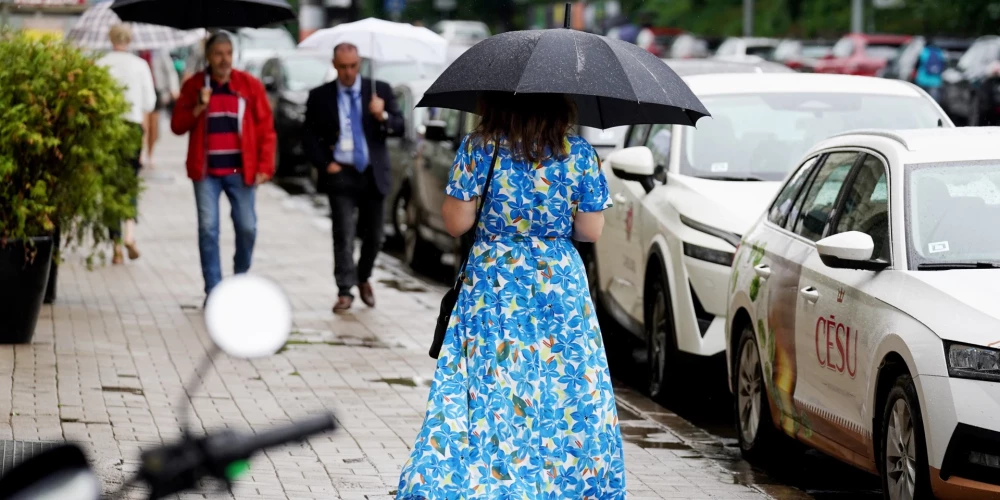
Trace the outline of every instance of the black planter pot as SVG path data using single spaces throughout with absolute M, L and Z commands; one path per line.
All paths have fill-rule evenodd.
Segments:
M 0 344 L 14 344 L 30 342 L 33 336 L 46 290 L 53 253 L 53 237 L 46 236 L 32 238 L 37 253 L 30 263 L 26 258 L 24 241 L 8 242 L 5 247 L 0 247 L 0 293 Z
M 44 304 L 51 304 L 56 300 L 57 294 L 57 286 L 58 262 L 55 256 L 58 252 L 61 244 L 60 232 L 57 227 L 53 235 L 52 251 L 53 255 L 51 262 L 44 300 Z

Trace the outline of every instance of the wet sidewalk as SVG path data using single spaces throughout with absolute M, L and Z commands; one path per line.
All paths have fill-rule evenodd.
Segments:
M 399 473 L 421 423 L 434 362 L 426 353 L 443 287 L 418 280 L 392 257 L 380 257 L 374 277 L 377 309 L 358 304 L 349 315 L 334 316 L 330 311 L 336 292 L 333 282 L 330 225 L 304 198 L 292 198 L 273 185 L 265 185 L 257 193 L 258 235 L 252 272 L 278 280 L 293 303 L 295 331 L 280 354 L 251 362 L 218 357 L 199 389 L 189 395 L 193 410 L 191 421 L 196 431 L 226 428 L 260 431 L 327 408 L 335 413 L 341 425 L 339 432 L 261 454 L 234 490 L 234 498 L 298 498 L 393 499 Z M 149 172 L 141 203 L 137 239 L 142 255 L 138 261 L 86 271 L 80 255 L 71 253 L 59 271 L 58 300 L 44 309 L 32 345 L 0 347 L 0 412 L 10 416 L 0 422 L 0 440 L 52 441 L 70 440 L 83 444 L 107 488 L 114 487 L 136 469 L 140 450 L 178 436 L 186 383 L 210 348 L 201 313 L 203 297 L 197 245 L 193 190 L 183 171 L 184 141 L 168 133 L 159 144 L 155 171 Z M 634 393 L 622 389 L 619 407 L 626 444 L 629 499 L 766 498 L 756 487 L 743 484 L 740 475 L 697 447 L 678 418 L 652 418 L 650 412 L 666 413 Z M 233 225 L 226 215 L 221 219 L 224 274 L 232 272 Z M 230 498 L 228 492 L 208 498 Z

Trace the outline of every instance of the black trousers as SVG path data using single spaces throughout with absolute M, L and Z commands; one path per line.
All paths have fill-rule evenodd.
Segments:
M 371 166 L 360 173 L 353 166 L 343 165 L 340 173 L 334 174 L 328 190 L 333 232 L 334 258 L 334 276 L 341 296 L 353 296 L 352 287 L 368 281 L 371 276 L 376 258 L 382 247 L 384 235 L 384 195 L 378 190 Z M 358 262 L 354 261 L 355 240 L 359 237 L 362 241 L 361 252 Z

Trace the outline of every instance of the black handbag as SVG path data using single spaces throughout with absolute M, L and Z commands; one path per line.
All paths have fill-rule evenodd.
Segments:
M 455 282 L 442 299 L 437 320 L 432 343 L 428 353 L 431 358 L 438 359 L 445 335 L 461 289 L 466 277 L 466 268 L 472 252 L 470 247 L 459 267 L 460 271 Z M 475 220 L 471 230 L 473 232 L 477 230 L 483 210 L 485 206 L 486 196 L 489 192 L 499 149 L 499 142 L 496 142 L 495 147 L 487 177 L 480 200 Z

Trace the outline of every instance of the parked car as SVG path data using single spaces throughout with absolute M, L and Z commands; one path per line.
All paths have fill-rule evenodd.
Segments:
M 730 37 L 723 42 L 714 53 L 714 58 L 723 60 L 736 61 L 758 62 L 769 58 L 779 43 L 778 39 L 755 37 Z
M 806 40 L 786 39 L 781 41 L 767 59 L 776 62 L 783 64 L 794 70 L 808 72 L 813 72 L 816 63 L 832 52 L 833 42 L 822 40 Z
M 659 57 L 667 57 L 671 47 L 678 37 L 686 33 L 684 29 L 668 27 L 654 27 L 649 29 L 653 37 L 652 43 L 647 48 L 648 51 Z
M 959 60 L 955 68 L 948 68 L 942 75 L 942 105 L 953 118 L 973 126 L 994 123 L 1000 116 L 1000 37 L 992 35 L 979 38 Z
M 722 39 L 714 38 L 703 38 L 688 33 L 677 36 L 670 47 L 669 53 L 664 55 L 672 59 L 691 59 L 706 58 L 712 55 L 715 51 L 722 43 Z
M 915 80 L 918 67 L 919 59 L 927 43 L 924 36 L 915 36 L 911 41 L 902 47 L 896 57 L 888 61 L 887 65 L 881 70 L 877 76 L 904 80 L 912 82 Z M 962 55 L 971 47 L 973 40 L 957 38 L 935 38 L 935 42 L 944 53 L 948 67 L 954 67 Z
M 294 51 L 298 45 L 287 29 L 281 28 L 239 28 L 232 37 L 234 60 L 234 68 L 243 69 L 248 61 L 257 58 L 273 56 L 283 52 Z
M 448 41 L 448 65 L 452 62 L 467 49 L 479 42 L 487 38 L 491 35 L 490 29 L 485 23 L 478 21 L 452 20 L 444 20 L 433 25 L 432 30 L 443 37 Z
M 582 253 L 593 295 L 606 312 L 627 330 L 646 343 L 649 357 L 649 391 L 653 397 L 665 397 L 676 385 L 669 377 L 702 373 L 706 363 L 722 365 L 725 342 L 726 291 L 736 247 L 804 152 L 821 139 L 851 129 L 954 126 L 945 113 L 927 94 L 912 84 L 883 79 L 797 73 L 773 74 L 708 74 L 683 77 L 713 116 L 700 119 L 696 128 L 666 125 L 632 125 L 626 139 L 626 148 L 609 155 L 603 165 L 614 206 L 606 212 L 604 235 L 591 250 Z M 693 373 L 680 369 L 691 361 L 700 368 Z M 724 371 L 714 372 L 721 382 Z
M 261 68 L 261 80 L 265 87 L 273 111 L 278 141 L 276 152 L 276 176 L 308 176 L 311 170 L 306 160 L 302 146 L 302 132 L 305 116 L 305 109 L 309 91 L 323 84 L 328 69 L 331 65 L 331 58 L 328 53 L 317 51 L 291 51 L 268 59 Z
M 853 33 L 844 36 L 834 45 L 831 53 L 816 64 L 814 71 L 818 73 L 827 73 L 869 76 L 875 76 L 881 69 L 885 67 L 888 61 L 897 55 L 901 47 L 910 41 L 911 37 L 904 35 L 890 35 Z
M 795 459 L 780 456 L 785 435 L 882 478 L 883 497 L 894 500 L 929 498 L 996 498 L 1000 483 L 1000 364 L 997 271 L 1000 266 L 1000 232 L 990 229 L 1000 217 L 1000 178 L 999 129 L 943 129 L 846 133 L 817 144 L 806 152 L 764 213 L 741 240 L 727 288 L 726 350 L 741 449 L 747 458 Z

